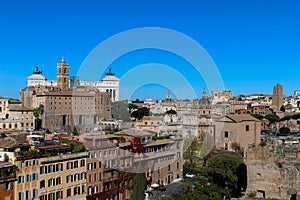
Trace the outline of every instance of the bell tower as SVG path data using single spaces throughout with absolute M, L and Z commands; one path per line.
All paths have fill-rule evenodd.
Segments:
M 69 64 L 66 62 L 65 61 L 63 56 L 62 59 L 57 65 L 57 85 L 60 89 L 64 90 L 68 88 L 69 88 Z

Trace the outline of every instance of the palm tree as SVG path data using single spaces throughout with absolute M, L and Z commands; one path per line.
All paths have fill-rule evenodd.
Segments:
M 33 114 L 35 118 L 35 129 L 38 130 L 41 128 L 42 121 L 40 117 L 43 115 L 44 111 L 44 107 L 41 103 L 39 106 L 39 107 L 33 109 Z

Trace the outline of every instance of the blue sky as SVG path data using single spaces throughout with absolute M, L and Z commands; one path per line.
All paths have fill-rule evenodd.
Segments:
M 116 34 L 130 29 L 144 27 L 161 27 L 171 29 L 187 35 L 201 44 L 211 57 L 220 71 L 226 89 L 232 90 L 235 94 L 272 93 L 273 84 L 282 83 L 285 95 L 291 95 L 293 91 L 300 88 L 298 83 L 300 76 L 300 27 L 299 23 L 300 15 L 300 2 L 296 0 L 281 1 L 277 0 L 264 1 L 260 0 L 199 0 L 189 1 L 167 0 L 130 0 L 90 0 L 84 1 L 74 0 L 12 1 L 1 1 L 0 6 L 0 78 L 0 96 L 19 98 L 19 89 L 26 87 L 26 77 L 30 75 L 37 64 L 43 70 L 43 74 L 49 79 L 55 79 L 56 73 L 56 64 L 63 55 L 66 61 L 70 64 L 72 76 L 76 74 L 85 58 L 99 43 Z M 118 59 L 112 64 L 113 70 L 119 77 L 138 64 L 149 63 L 161 63 L 175 68 L 179 65 L 184 69 L 183 73 L 196 91 L 197 96 L 201 95 L 202 88 L 207 86 L 202 80 L 195 76 L 189 65 L 176 56 L 163 52 L 152 50 L 146 50 L 142 52 L 133 52 Z M 140 86 L 132 96 L 132 98 L 141 98 L 152 97 L 153 99 L 164 98 L 167 88 L 155 84 Z M 132 82 L 121 83 L 122 88 L 131 87 Z M 157 76 L 169 77 L 164 74 L 157 73 Z M 187 98 L 192 98 L 191 94 L 187 94 Z M 176 83 L 173 78 L 169 81 Z

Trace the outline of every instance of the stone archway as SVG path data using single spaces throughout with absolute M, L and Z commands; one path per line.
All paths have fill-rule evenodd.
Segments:
M 290 200 L 297 200 L 297 189 L 293 188 L 290 188 L 287 192 L 287 196 L 290 197 Z

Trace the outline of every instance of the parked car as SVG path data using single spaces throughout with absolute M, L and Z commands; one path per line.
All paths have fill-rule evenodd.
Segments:
M 162 191 L 166 191 L 166 187 L 164 185 L 160 185 L 158 188 L 158 190 Z
M 197 177 L 193 174 L 186 174 L 185 176 L 189 178 L 192 178 Z
M 148 197 L 152 197 L 153 196 L 153 192 L 151 191 L 145 191 L 145 196 Z

